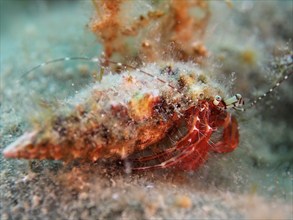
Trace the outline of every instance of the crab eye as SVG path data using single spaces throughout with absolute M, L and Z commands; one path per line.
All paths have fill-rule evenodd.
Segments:
M 221 101 L 222 98 L 220 97 L 222 96 L 216 95 L 215 98 L 217 101 Z
M 243 97 L 239 94 L 234 95 L 236 96 L 237 100 L 239 100 Z
M 214 99 L 213 104 L 216 106 L 220 104 L 218 103 L 220 103 L 222 99 L 221 96 L 217 95 L 216 95 Z

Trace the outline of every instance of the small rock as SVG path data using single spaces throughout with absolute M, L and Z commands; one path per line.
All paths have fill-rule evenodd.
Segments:
M 2 213 L 1 218 L 1 220 L 8 220 L 9 219 L 9 215 L 6 213 Z
M 81 192 L 79 195 L 79 199 L 84 200 L 86 200 L 88 197 L 88 193 L 84 192 Z
M 192 203 L 191 199 L 187 196 L 181 195 L 183 196 L 178 196 L 175 201 L 175 205 L 181 208 L 190 208 L 192 207 Z
M 35 207 L 39 206 L 40 204 L 41 198 L 39 196 L 35 195 L 34 195 L 32 199 L 32 206 Z

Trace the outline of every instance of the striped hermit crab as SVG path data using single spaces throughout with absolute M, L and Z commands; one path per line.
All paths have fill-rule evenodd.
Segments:
M 117 65 L 123 71 L 119 74 L 109 73 L 103 77 L 101 82 L 93 83 L 81 92 L 69 99 L 64 101 L 61 107 L 57 109 L 51 119 L 40 123 L 30 132 L 26 133 L 5 149 L 3 153 L 6 158 L 51 159 L 67 161 L 73 160 L 94 161 L 102 158 L 130 160 L 133 164 L 132 170 L 145 170 L 159 168 L 174 167 L 185 170 L 191 170 L 195 169 L 205 162 L 210 151 L 221 153 L 233 151 L 239 143 L 239 132 L 236 118 L 229 113 L 227 109 L 246 110 L 242 108 L 244 101 L 239 93 L 230 98 L 222 99 L 225 94 L 223 87 L 210 78 L 209 73 L 202 70 L 192 63 L 180 63 L 182 62 L 148 64 L 138 68 L 125 64 L 118 63 L 107 60 L 108 63 Z M 257 97 L 246 109 L 253 107 L 256 103 L 266 97 L 292 75 L 292 56 L 290 55 L 286 58 L 284 75 L 274 86 L 261 96 Z M 106 69 L 101 65 L 106 61 L 96 58 L 78 57 L 68 58 L 68 57 L 47 62 L 35 67 L 31 71 L 54 62 L 77 60 L 81 60 L 100 64 L 102 74 Z M 215 138 L 213 134 L 221 132 L 220 137 Z
M 89 85 L 86 89 L 75 96 L 65 101 L 48 122 L 42 122 L 30 132 L 26 133 L 5 149 L 3 153 L 6 158 L 49 159 L 68 161 L 73 160 L 95 161 L 101 158 L 128 159 L 134 163 L 133 170 L 143 170 L 157 168 L 175 167 L 185 170 L 193 170 L 206 161 L 209 150 L 221 153 L 233 151 L 239 143 L 239 137 L 237 121 L 226 109 L 233 108 L 241 108 L 243 101 L 241 95 L 237 94 L 227 99 L 222 99 L 220 95 L 225 94 L 221 86 L 212 81 L 207 74 L 192 63 L 185 63 L 175 62 L 170 65 L 149 64 L 138 69 L 128 65 L 112 62 L 124 69 L 121 74 L 109 74 L 103 77 L 102 82 Z M 186 129 L 176 141 L 167 147 L 166 139 L 173 139 L 169 136 L 174 135 L 174 130 L 182 130 Z M 223 128 L 221 137 L 214 143 L 211 137 L 219 128 Z M 97 58 L 78 58 L 91 62 L 102 62 Z M 163 149 L 157 147 L 158 143 L 166 145 Z M 143 154 L 144 150 L 151 151 L 151 155 Z M 74 58 L 63 58 L 65 62 Z M 140 156 L 133 156 L 138 152 Z M 44 63 L 40 67 L 48 64 Z

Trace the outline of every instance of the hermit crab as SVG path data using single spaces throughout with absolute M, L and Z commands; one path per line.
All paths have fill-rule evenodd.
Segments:
M 148 64 L 138 69 L 128 65 L 112 62 L 122 69 L 120 74 L 114 74 L 110 72 L 104 76 L 101 82 L 93 83 L 77 95 L 63 102 L 62 106 L 57 110 L 49 121 L 41 123 L 30 132 L 24 134 L 2 152 L 6 158 L 47 159 L 69 161 L 74 160 L 95 161 L 101 158 L 118 159 L 126 159 L 133 163 L 133 170 L 144 170 L 158 168 L 176 167 L 185 170 L 193 170 L 205 162 L 210 151 L 221 153 L 233 151 L 239 143 L 239 136 L 237 120 L 227 110 L 231 108 L 241 109 L 243 102 L 241 95 L 237 94 L 227 99 L 220 98 L 225 94 L 222 87 L 210 79 L 209 75 L 193 63 L 159 63 Z M 183 134 L 168 146 L 158 147 L 158 143 L 167 145 L 166 139 L 173 135 L 177 128 Z M 106 62 L 96 58 L 79 58 L 78 59 L 101 64 Z M 221 137 L 214 143 L 211 138 L 214 132 L 222 130 Z M 69 61 L 77 58 L 64 58 L 63 61 Z M 40 64 L 39 68 L 51 62 Z M 151 155 L 143 153 L 149 151 Z
M 229 109 L 243 110 L 244 101 L 240 94 L 224 99 L 226 92 L 222 85 L 217 83 L 208 72 L 201 69 L 195 64 L 191 62 L 166 62 L 145 64 L 137 68 L 131 65 L 118 63 L 97 58 L 77 57 L 67 58 L 69 57 L 50 61 L 36 66 L 29 72 L 54 62 L 62 62 L 76 60 L 80 60 L 97 63 L 104 75 L 100 82 L 94 82 L 78 94 L 64 101 L 51 118 L 45 122 L 41 122 L 31 131 L 24 134 L 6 148 L 3 153 L 6 158 L 45 159 L 68 161 L 74 160 L 89 161 L 93 162 L 103 158 L 111 160 L 126 160 L 132 163 L 131 170 L 144 170 L 173 167 L 183 170 L 193 170 L 197 168 L 207 160 L 209 152 L 225 153 L 233 151 L 239 145 L 239 135 L 237 119 L 229 113 Z M 286 58 L 287 72 L 283 73 L 283 77 L 268 91 L 253 101 L 246 109 L 250 108 L 273 91 L 292 74 L 292 56 Z M 103 65 L 103 63 L 114 64 L 120 70 L 119 74 L 114 74 Z

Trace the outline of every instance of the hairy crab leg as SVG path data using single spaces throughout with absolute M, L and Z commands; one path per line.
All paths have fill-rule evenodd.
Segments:
M 208 120 L 207 116 L 204 121 L 204 123 L 201 123 L 202 125 L 207 127 L 207 132 L 211 132 L 205 135 L 206 137 L 206 141 L 198 144 L 198 146 L 180 163 L 180 168 L 184 170 L 194 170 L 197 168 L 207 160 L 209 150 L 212 146 L 209 142 L 212 140 L 209 140 L 213 131 L 213 130 L 209 125 L 207 121 L 209 121 Z
M 238 146 L 239 142 L 239 134 L 238 125 L 237 121 L 235 117 L 230 115 L 231 114 L 227 114 L 225 121 L 223 125 L 224 131 L 223 129 L 223 134 L 221 140 L 214 144 L 213 151 L 219 153 L 227 153 L 232 151 Z
M 203 136 L 196 142 L 192 144 L 191 144 L 179 154 L 178 155 L 167 160 L 159 164 L 155 165 L 148 166 L 142 167 L 136 167 L 132 168 L 132 170 L 137 171 L 147 170 L 159 168 L 165 168 L 170 167 L 176 165 L 187 157 L 191 155 L 195 151 L 198 146 L 205 146 L 207 143 L 207 141 L 211 135 L 211 132 L 205 132 L 207 133 Z M 199 158 L 200 157 L 196 157 L 195 159 Z
M 192 107 L 193 108 L 188 111 L 190 112 L 186 120 L 188 122 L 188 130 L 189 132 L 177 143 L 175 147 L 172 147 L 158 153 L 154 155 L 137 158 L 132 160 L 132 161 L 139 162 L 144 162 L 156 159 L 159 159 L 165 156 L 167 156 L 169 155 L 173 152 L 182 148 L 188 144 L 189 143 L 196 141 L 196 140 L 193 139 L 198 136 L 199 136 L 199 130 L 197 129 L 199 121 L 200 121 L 199 116 L 198 118 L 199 111 Z M 192 117 L 192 120 L 188 119 Z M 191 124 L 190 122 L 191 120 Z
M 195 147 L 197 148 L 192 149 L 189 154 L 188 157 L 184 158 L 185 159 L 181 161 L 179 167 L 183 170 L 194 170 L 206 161 L 208 154 L 210 148 L 208 146 L 208 142 L 201 142 Z
M 165 168 L 173 166 L 178 164 L 179 163 L 183 163 L 181 164 L 185 166 L 180 167 L 186 170 L 191 170 L 194 166 L 188 166 L 187 168 L 187 165 L 184 160 L 185 158 L 191 156 L 193 160 L 197 160 L 201 159 L 202 162 L 206 159 L 200 155 L 209 149 L 207 146 L 208 145 L 208 141 L 212 133 L 213 129 L 209 126 L 207 122 L 205 124 L 204 131 L 201 132 L 203 135 L 197 139 L 193 138 L 193 142 L 185 143 L 186 145 L 180 147 L 187 147 L 183 150 L 177 155 L 159 164 L 149 166 L 139 167 L 135 167 L 131 169 L 135 171 L 151 170 L 149 169 Z M 198 129 L 193 129 L 192 133 L 194 137 L 199 135 L 198 134 Z M 203 151 L 199 151 L 198 148 L 202 150 Z M 178 146 L 179 147 L 177 144 L 176 147 Z

